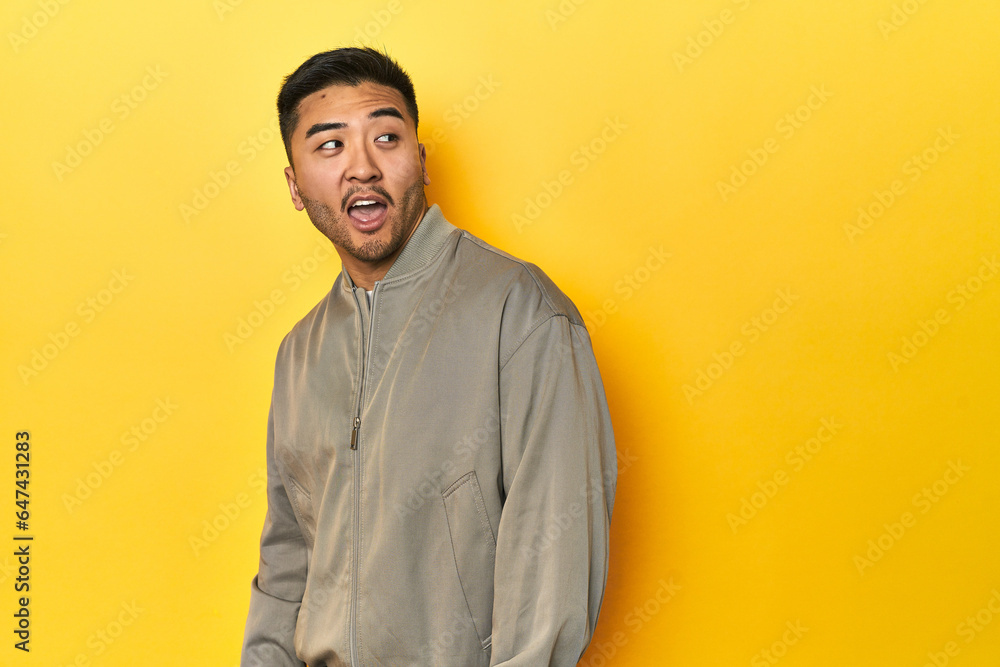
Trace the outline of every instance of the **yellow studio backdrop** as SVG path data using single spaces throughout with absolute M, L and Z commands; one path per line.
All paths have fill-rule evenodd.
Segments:
M 386 47 L 415 78 L 432 184 L 427 193 L 454 223 L 543 268 L 584 312 L 604 377 L 616 433 L 620 474 L 611 534 L 613 560 L 596 635 L 581 664 L 600 665 L 995 665 L 1000 658 L 1000 483 L 1000 230 L 1000 76 L 1000 5 L 994 2 L 915 0 L 827 3 L 769 0 L 610 3 L 604 0 L 296 2 L 208 0 L 161 3 L 66 0 L 10 0 L 0 9 L 3 137 L 0 266 L 4 299 L 0 433 L 0 662 L 4 665 L 237 665 L 264 512 L 264 441 L 274 356 L 282 335 L 328 291 L 341 263 L 287 195 L 273 103 L 282 78 L 314 52 L 358 42 Z M 15 648 L 24 625 L 30 653 Z

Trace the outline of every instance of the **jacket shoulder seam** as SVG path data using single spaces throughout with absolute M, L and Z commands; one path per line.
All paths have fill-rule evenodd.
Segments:
M 462 238 L 466 239 L 483 249 L 511 262 L 518 265 L 531 279 L 553 316 L 562 314 L 552 301 L 548 292 L 531 270 L 528 262 L 512 256 L 492 246 L 464 230 L 461 230 L 462 234 Z
M 526 340 L 539 328 L 544 324 L 552 320 L 557 317 L 565 317 L 571 325 L 573 323 L 566 314 L 556 312 L 541 319 L 527 330 L 525 334 L 519 339 L 507 357 L 500 365 L 500 371 L 501 373 L 507 364 L 516 354 L 523 345 Z

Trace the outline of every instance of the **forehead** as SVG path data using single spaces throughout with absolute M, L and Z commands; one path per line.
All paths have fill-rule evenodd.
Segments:
M 343 85 L 332 85 L 308 95 L 298 104 L 299 128 L 307 128 L 316 122 L 345 122 L 349 124 L 367 119 L 369 113 L 379 108 L 392 107 L 400 111 L 406 120 L 407 124 L 412 126 L 413 122 L 407 111 L 405 101 L 401 93 L 393 88 L 370 82 L 363 82 L 357 86 Z

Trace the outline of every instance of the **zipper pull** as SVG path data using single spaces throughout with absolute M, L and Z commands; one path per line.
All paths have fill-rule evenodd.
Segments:
M 357 449 L 357 436 L 360 425 L 360 417 L 355 417 L 353 429 L 351 435 L 350 445 L 350 449 L 355 450 Z

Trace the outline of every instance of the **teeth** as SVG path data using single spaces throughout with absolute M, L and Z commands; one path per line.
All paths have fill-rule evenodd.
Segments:
M 367 205 L 372 205 L 378 203 L 373 200 L 360 200 L 356 202 L 350 207 L 353 207 Z

